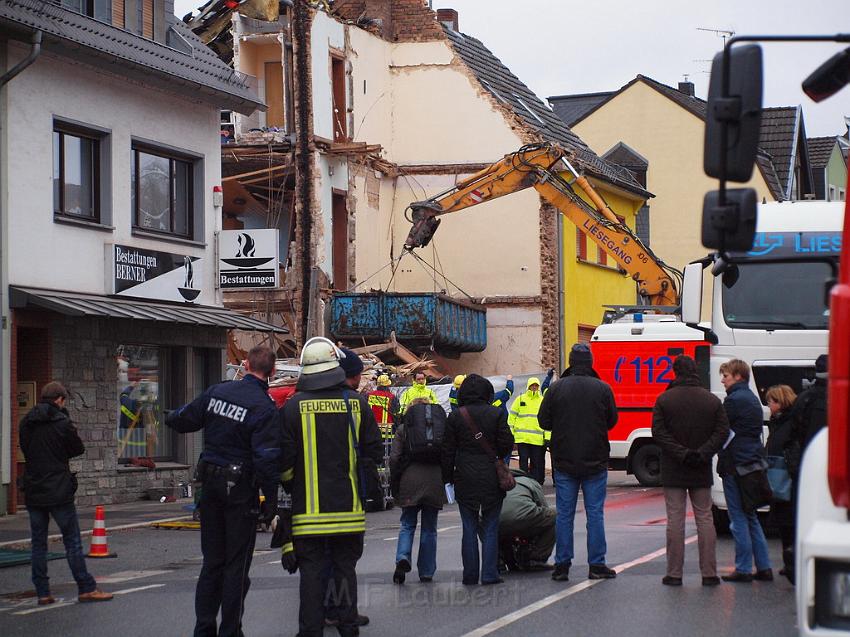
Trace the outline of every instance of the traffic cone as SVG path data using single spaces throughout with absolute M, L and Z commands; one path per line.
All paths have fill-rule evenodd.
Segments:
M 99 505 L 96 507 L 94 524 L 90 549 L 87 557 L 92 558 L 113 558 L 117 557 L 117 553 L 109 553 L 105 523 L 105 515 L 103 506 Z

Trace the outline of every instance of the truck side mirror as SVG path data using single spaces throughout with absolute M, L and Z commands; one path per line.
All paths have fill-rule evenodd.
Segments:
M 721 191 L 709 191 L 704 198 L 701 239 L 704 247 L 723 251 L 751 251 L 755 234 L 757 215 L 757 192 L 750 188 L 725 190 L 725 201 L 721 206 Z
M 681 302 L 681 311 L 682 321 L 688 324 L 698 324 L 701 319 L 701 308 L 703 288 L 703 263 L 691 263 L 685 267 L 682 287 Z
M 820 66 L 805 79 L 802 85 L 803 91 L 815 102 L 819 102 L 832 96 L 850 82 L 850 47 L 841 52 L 836 54 Z
M 723 52 L 716 54 L 713 60 L 707 106 L 704 151 L 704 171 L 709 177 L 737 182 L 747 182 L 751 177 L 755 161 L 760 134 L 762 95 L 762 53 L 759 45 L 746 45 L 728 49 L 729 61 L 728 93 L 724 97 Z

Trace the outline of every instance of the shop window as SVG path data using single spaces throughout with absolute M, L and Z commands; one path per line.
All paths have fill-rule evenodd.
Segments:
M 112 23 L 112 4 L 111 0 L 61 0 L 61 5 L 65 8 L 110 24 Z
M 196 165 L 201 162 L 168 153 L 158 149 L 134 145 L 131 172 L 131 206 L 133 213 L 133 228 L 141 230 L 171 235 L 186 239 L 194 238 L 195 197 L 194 197 Z
M 167 370 L 168 352 L 164 348 L 148 345 L 123 345 L 118 348 L 117 363 L 118 426 L 116 431 L 119 462 L 125 462 L 134 457 L 149 457 L 155 460 L 174 460 L 174 434 L 164 425 L 163 398 L 162 391 L 168 379 L 164 377 L 163 370 Z
M 54 127 L 53 138 L 53 190 L 54 214 L 99 223 L 100 219 L 100 141 L 97 137 Z

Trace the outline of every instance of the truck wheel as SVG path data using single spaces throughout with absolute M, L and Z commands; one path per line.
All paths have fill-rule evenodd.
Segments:
M 728 513 L 728 511 L 719 509 L 716 505 L 712 505 L 712 517 L 717 535 L 730 535 L 730 523 Z
M 661 486 L 660 456 L 660 448 L 654 444 L 645 444 L 636 451 L 632 459 L 631 464 L 632 472 L 642 486 L 651 487 Z

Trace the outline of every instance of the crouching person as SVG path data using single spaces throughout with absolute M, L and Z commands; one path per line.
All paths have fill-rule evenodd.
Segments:
M 417 560 L 417 568 L 420 581 L 431 582 L 436 570 L 437 526 L 438 514 L 446 500 L 445 488 L 442 481 L 441 458 L 447 416 L 441 406 L 422 401 L 416 401 L 407 410 L 394 438 L 390 459 L 390 468 L 394 487 L 398 490 L 393 496 L 402 508 L 393 582 L 403 585 L 406 573 L 411 570 L 412 548 L 418 517 L 421 513 L 420 539 Z
M 547 563 L 556 542 L 556 512 L 545 500 L 542 487 L 537 480 L 519 470 L 511 470 L 517 483 L 513 489 L 507 492 L 501 509 L 499 525 L 500 546 L 504 562 L 510 570 L 547 570 L 553 567 Z M 521 543 L 528 548 L 517 550 L 517 542 Z

